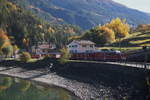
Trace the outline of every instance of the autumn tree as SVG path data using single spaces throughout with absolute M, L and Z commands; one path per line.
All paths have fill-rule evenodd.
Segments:
M 12 54 L 12 47 L 9 39 L 6 33 L 7 32 L 4 32 L 1 28 L 0 30 L 0 52 L 1 54 L 6 56 L 6 57 Z
M 86 32 L 82 37 L 82 39 L 89 40 L 90 40 L 98 44 L 99 45 L 103 45 L 107 43 L 111 43 L 115 41 L 115 35 L 112 29 L 107 28 L 109 27 L 102 26 L 98 26 L 94 28 L 89 31 Z
M 136 31 L 144 32 L 149 31 L 150 31 L 150 24 L 141 24 L 137 26 Z
M 127 25 L 126 20 L 122 20 L 119 18 L 115 18 L 117 19 L 112 19 L 112 21 L 111 22 L 106 24 L 105 26 L 113 30 L 115 34 L 116 38 L 122 38 L 128 36 L 129 32 L 130 29 L 128 23 Z
M 115 34 L 113 30 L 108 28 L 109 27 L 101 26 L 100 25 L 99 29 L 102 35 L 102 37 L 103 37 L 105 42 L 107 43 L 111 43 L 115 41 Z
M 0 49 L 1 49 L 5 46 L 10 44 L 9 39 L 5 32 L 1 29 L 0 30 Z
M 29 38 L 23 38 L 22 42 L 23 41 L 24 48 L 28 51 L 29 51 Z

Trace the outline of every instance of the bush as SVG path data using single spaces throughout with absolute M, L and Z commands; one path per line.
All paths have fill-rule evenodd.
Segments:
M 22 52 L 20 56 L 20 60 L 24 62 L 29 62 L 27 61 L 31 60 L 31 56 L 30 53 L 26 52 Z
M 62 55 L 60 59 L 59 60 L 60 63 L 63 64 L 67 62 L 70 58 L 71 56 L 67 48 L 62 48 L 60 51 Z

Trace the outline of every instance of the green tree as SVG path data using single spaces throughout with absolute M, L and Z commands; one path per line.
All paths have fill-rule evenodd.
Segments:
M 93 41 L 94 42 L 98 45 L 102 46 L 107 43 L 110 43 L 115 41 L 115 36 L 113 30 L 109 29 L 108 27 L 102 26 L 98 26 L 94 28 L 89 31 L 86 32 L 82 37 L 82 39 L 89 40 Z
M 98 45 L 102 45 L 106 42 L 104 42 L 104 38 L 103 38 L 101 33 L 99 33 L 101 32 L 94 28 L 90 30 L 85 33 L 82 37 L 82 39 L 86 40 L 90 40 L 94 42 Z
M 13 52 L 13 48 L 10 44 L 9 46 L 2 48 L 2 51 L 3 55 L 7 56 L 5 57 L 12 56 Z

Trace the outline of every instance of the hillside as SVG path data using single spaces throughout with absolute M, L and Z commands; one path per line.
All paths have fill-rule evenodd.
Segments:
M 80 34 L 80 30 L 74 26 L 68 25 L 60 25 L 50 24 L 42 20 L 30 12 L 24 10 L 18 7 L 14 4 L 5 0 L 0 0 L 0 29 L 3 29 L 8 35 L 12 42 L 12 44 L 17 44 L 20 48 L 24 48 L 26 47 L 24 42 L 26 41 L 27 42 L 28 40 L 28 47 L 30 47 L 40 41 L 54 42 L 52 43 L 54 43 L 59 47 L 67 43 L 68 41 L 68 37 L 74 35 L 76 35 L 76 33 Z
M 141 50 L 143 46 L 148 46 L 149 49 L 150 45 L 150 32 L 136 32 L 131 34 L 126 38 L 125 38 L 120 41 L 119 40 L 116 42 L 105 47 L 100 47 L 100 49 L 111 49 L 125 51 L 125 52 L 130 51 Z
M 128 8 L 125 6 L 117 3 L 111 0 L 8 0 L 22 7 L 32 11 L 34 13 L 40 17 L 44 19 L 45 19 L 51 23 L 65 23 L 74 24 L 79 26 L 84 29 L 88 29 L 99 24 L 103 24 L 109 21 L 113 18 L 119 17 L 123 19 L 124 18 L 126 18 L 128 23 L 133 25 L 144 24 L 150 23 L 150 16 L 148 16 L 148 14 L 132 9 Z
M 132 36 L 126 39 L 122 40 L 121 45 L 122 43 L 124 47 L 128 46 L 133 47 L 139 47 L 146 46 L 150 46 L 150 32 L 143 33 L 139 32 L 137 33 L 133 33 L 130 35 Z

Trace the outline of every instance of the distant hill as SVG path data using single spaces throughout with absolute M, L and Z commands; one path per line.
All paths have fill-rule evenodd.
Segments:
M 147 14 L 150 16 L 150 13 Z
M 46 20 L 52 23 L 65 23 L 74 24 L 79 26 L 84 29 L 88 29 L 99 24 L 103 24 L 109 21 L 113 18 L 119 17 L 123 19 L 124 18 L 126 18 L 128 23 L 134 25 L 142 24 L 146 24 L 150 23 L 150 16 L 147 16 L 149 15 L 145 13 L 140 11 L 128 8 L 125 6 L 115 2 L 111 0 L 8 0 L 18 5 L 25 8 L 30 10 L 37 15 Z

